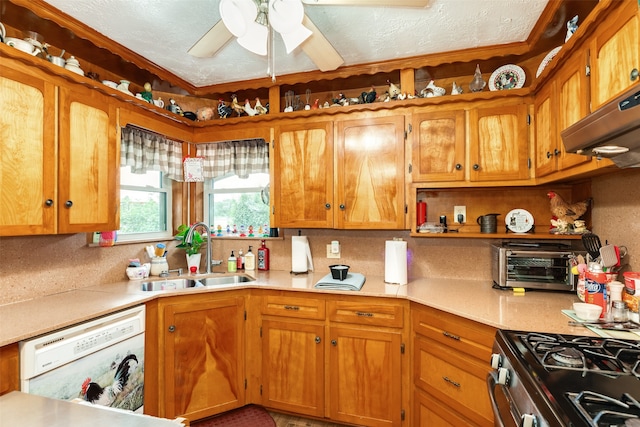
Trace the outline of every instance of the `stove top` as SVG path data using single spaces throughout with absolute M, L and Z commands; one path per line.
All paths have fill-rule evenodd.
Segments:
M 496 338 L 498 343 L 503 342 L 508 348 L 507 356 L 510 360 L 513 369 L 521 379 L 529 394 L 544 402 L 561 423 L 567 426 L 631 426 L 636 421 L 640 425 L 640 342 L 636 341 L 606 338 L 511 331 L 499 331 Z

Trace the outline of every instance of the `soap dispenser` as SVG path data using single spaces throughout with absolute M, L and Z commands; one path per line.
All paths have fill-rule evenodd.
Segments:
M 233 251 L 232 249 L 230 257 L 228 259 L 228 272 L 232 273 L 237 271 L 237 260 Z

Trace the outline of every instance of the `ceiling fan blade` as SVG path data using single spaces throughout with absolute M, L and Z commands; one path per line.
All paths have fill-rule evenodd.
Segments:
M 378 6 L 401 7 L 428 7 L 431 0 L 397 0 L 393 1 L 385 0 L 302 0 L 303 3 L 310 5 L 322 5 L 367 6 Z
M 228 42 L 233 38 L 233 34 L 226 27 L 222 20 L 220 20 L 191 47 L 188 52 L 190 55 L 203 58 L 212 56 Z
M 304 41 L 301 45 L 302 50 L 306 53 L 321 71 L 331 71 L 336 69 L 345 62 L 340 55 L 308 17 L 305 13 L 303 21 L 303 25 L 307 28 L 312 31 L 312 35 Z

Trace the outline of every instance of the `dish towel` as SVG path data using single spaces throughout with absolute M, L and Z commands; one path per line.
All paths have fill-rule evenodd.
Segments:
M 346 278 L 342 281 L 333 278 L 330 272 L 316 283 L 314 287 L 320 289 L 342 290 L 357 291 L 361 290 L 362 286 L 364 285 L 365 279 L 364 275 L 357 273 L 348 273 Z

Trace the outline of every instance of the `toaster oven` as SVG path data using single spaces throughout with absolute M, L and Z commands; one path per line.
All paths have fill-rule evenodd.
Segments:
M 571 272 L 578 252 L 571 250 L 571 247 L 563 244 L 549 243 L 535 243 L 505 243 L 498 245 L 492 245 L 491 249 L 492 259 L 492 276 L 495 286 L 501 288 L 518 288 L 565 291 L 571 292 L 575 291 L 578 277 Z

